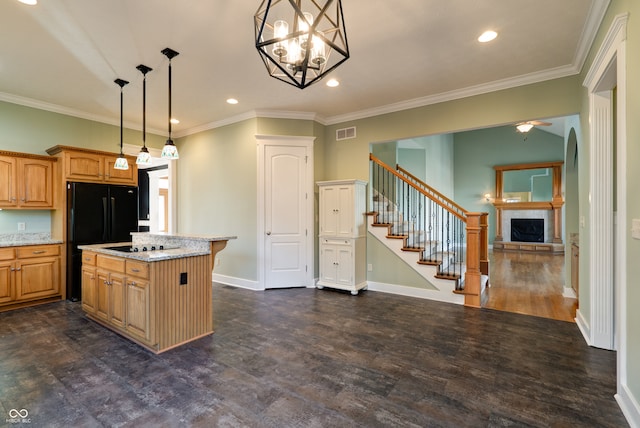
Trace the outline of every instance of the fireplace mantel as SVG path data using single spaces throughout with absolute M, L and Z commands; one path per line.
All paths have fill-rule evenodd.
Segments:
M 515 250 L 560 253 L 564 253 L 564 246 L 562 236 L 562 227 L 561 210 L 564 203 L 562 195 L 562 160 L 553 162 L 547 162 L 494 166 L 496 173 L 496 182 L 495 197 L 493 204 L 496 209 L 496 235 L 494 241 L 494 250 Z M 534 169 L 547 168 L 552 169 L 552 200 L 546 201 L 508 202 L 503 196 L 504 180 L 503 171 Z M 545 218 L 545 228 L 551 228 L 547 225 L 548 221 L 552 226 L 552 233 L 547 240 L 545 231 L 545 243 L 522 243 L 505 241 L 503 234 L 504 228 L 503 216 L 505 218 L 505 210 L 515 210 L 526 213 L 524 217 L 530 217 L 535 212 L 551 211 L 547 214 L 536 218 Z

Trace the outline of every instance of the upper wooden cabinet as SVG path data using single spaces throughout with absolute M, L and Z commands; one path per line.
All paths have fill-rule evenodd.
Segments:
M 59 146 L 55 146 L 46 151 L 51 155 L 55 155 L 62 156 L 63 162 L 63 179 L 66 181 L 76 181 L 102 183 L 124 184 L 137 186 L 137 166 L 135 163 L 135 157 L 127 156 L 129 164 L 129 169 L 125 170 L 118 170 L 113 167 L 118 156 L 117 154 L 73 147 Z
M 33 155 L 10 152 L 0 152 L 0 207 L 4 208 L 25 209 L 54 209 L 53 184 L 55 159 Z

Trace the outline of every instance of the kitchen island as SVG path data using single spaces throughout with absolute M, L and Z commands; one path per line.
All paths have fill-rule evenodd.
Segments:
M 78 246 L 82 251 L 82 307 L 87 317 L 156 353 L 162 352 L 213 333 L 212 292 L 212 273 L 215 257 L 233 237 L 142 233 L 132 233 L 132 242 L 88 245 Z

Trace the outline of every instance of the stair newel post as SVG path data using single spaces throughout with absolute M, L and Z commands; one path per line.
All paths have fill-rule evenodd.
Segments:
M 475 213 L 469 212 L 467 215 L 467 258 L 465 280 L 465 306 L 477 307 L 481 307 L 481 298 L 480 294 L 481 288 L 481 269 L 480 271 L 481 249 L 482 213 Z
M 488 213 L 481 213 L 480 224 L 481 229 L 480 242 L 480 270 L 482 275 L 489 276 L 489 258 L 488 249 L 489 245 L 488 232 Z

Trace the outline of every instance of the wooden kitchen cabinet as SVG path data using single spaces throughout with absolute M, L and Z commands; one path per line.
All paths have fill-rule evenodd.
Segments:
M 149 295 L 150 291 L 149 280 L 149 263 L 132 260 L 126 260 L 126 299 L 127 315 L 126 330 L 132 334 L 145 341 L 149 341 L 150 337 L 150 306 Z
M 210 255 L 194 256 L 149 262 L 127 257 L 119 257 L 83 249 L 83 309 L 89 318 L 156 353 L 162 352 L 213 332 L 212 297 L 211 281 L 212 263 Z M 92 288 L 96 291 L 85 293 L 85 289 Z
M 0 249 L 0 310 L 6 310 L 61 298 L 60 245 L 35 245 Z
M 53 181 L 54 177 L 54 163 L 57 159 L 12 152 L 0 152 L 0 207 L 18 209 L 54 209 Z
M 13 278 L 15 269 L 14 262 L 15 256 L 15 252 L 14 248 L 0 248 L 0 305 L 11 302 L 15 299 L 15 282 Z
M 88 313 L 95 313 L 97 310 L 97 275 L 95 263 L 96 261 L 96 253 L 84 252 L 82 254 L 81 283 L 81 290 L 82 302 L 81 302 L 83 310 Z
M 149 263 L 92 253 L 84 251 L 82 258 L 82 306 L 86 313 L 93 315 L 112 326 L 130 333 L 137 339 L 146 342 L 150 341 L 149 314 Z
M 125 291 L 124 260 L 120 258 L 98 255 L 96 258 L 96 295 L 97 297 L 95 315 L 117 327 L 124 328 L 126 311 L 125 302 Z
M 46 150 L 49 154 L 61 157 L 63 165 L 63 181 L 73 181 L 116 184 L 130 185 L 137 186 L 138 177 L 135 157 L 130 156 L 126 156 L 130 168 L 126 170 L 119 170 L 114 168 L 115 162 L 118 156 L 118 154 L 87 149 L 63 146 L 56 146 Z

